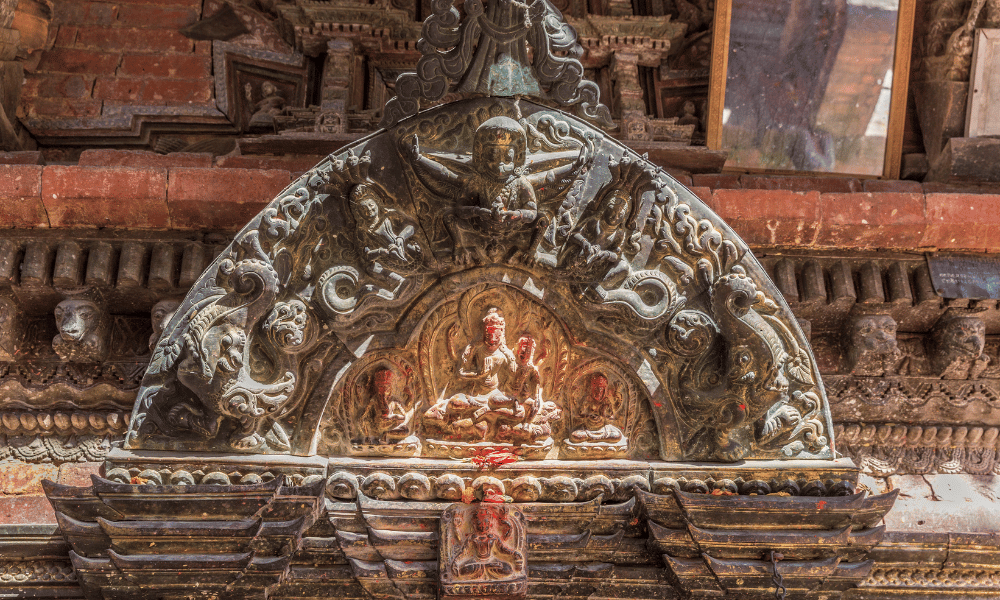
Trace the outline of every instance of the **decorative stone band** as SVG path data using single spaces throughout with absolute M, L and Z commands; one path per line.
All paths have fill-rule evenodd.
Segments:
M 130 416 L 128 412 L 120 411 L 12 411 L 0 413 L 0 433 L 11 435 L 21 435 L 34 434 L 38 435 L 97 434 L 123 434 L 127 426 Z
M 90 435 L 70 436 L 46 435 L 0 436 L 0 460 L 14 459 L 29 463 L 37 463 L 92 462 L 104 460 L 107 456 L 112 444 L 111 436 Z
M 65 582 L 69 583 L 76 582 L 77 578 L 70 561 L 40 560 L 25 560 L 23 561 L 6 561 L 0 562 L 0 584 L 7 586 L 29 586 L 34 583 L 44 583 L 48 584 Z
M 852 458 L 863 472 L 882 477 L 895 474 L 964 473 L 977 475 L 1000 474 L 1000 449 L 998 445 L 998 427 L 945 427 L 884 424 L 847 423 L 834 426 L 839 449 L 844 455 Z
M 931 589 L 940 591 L 951 590 L 966 592 L 981 591 L 985 597 L 995 598 L 1000 585 L 1000 571 L 980 569 L 957 569 L 932 567 L 886 568 L 880 567 L 872 570 L 871 574 L 857 587 L 866 588 L 878 588 L 924 590 Z

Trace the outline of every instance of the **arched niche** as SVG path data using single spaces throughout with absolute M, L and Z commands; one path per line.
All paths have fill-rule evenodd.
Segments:
M 166 327 L 143 380 L 126 441 L 125 449 L 429 459 L 473 456 L 485 447 L 500 447 L 526 461 L 634 459 L 692 462 L 834 457 L 829 410 L 810 346 L 774 285 L 739 237 L 693 194 L 664 171 L 575 116 L 523 100 L 478 97 L 419 113 L 334 153 L 290 185 L 253 219 L 198 280 Z M 500 340 L 486 340 L 500 326 Z

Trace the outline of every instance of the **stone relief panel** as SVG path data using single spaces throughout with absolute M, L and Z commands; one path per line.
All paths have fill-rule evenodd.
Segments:
M 481 503 L 474 505 L 451 504 L 441 516 L 440 577 L 443 596 L 474 597 L 524 597 L 527 591 L 527 551 L 526 520 L 521 510 L 513 506 L 502 504 Z
M 777 290 L 741 240 L 695 197 L 661 170 L 577 118 L 521 99 L 477 98 L 421 113 L 335 154 L 293 183 L 252 221 L 208 269 L 168 323 L 154 351 L 133 417 L 126 447 L 133 449 L 210 449 L 218 451 L 468 459 L 495 446 L 524 459 L 611 458 L 732 461 L 747 458 L 832 458 L 829 411 L 809 345 Z

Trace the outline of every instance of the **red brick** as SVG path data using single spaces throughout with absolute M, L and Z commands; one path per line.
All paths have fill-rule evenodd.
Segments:
M 164 228 L 168 225 L 166 198 L 167 173 L 165 169 L 109 167 L 46 166 L 42 175 L 42 200 L 48 212 L 51 227 L 109 227 Z
M 817 244 L 845 247 L 874 248 L 913 248 L 921 245 L 926 225 L 923 194 L 887 193 L 858 193 L 844 194 L 833 193 L 821 195 L 821 206 L 822 222 L 817 240 Z
M 55 48 L 44 52 L 35 72 L 93 73 L 98 74 L 113 73 L 117 67 L 120 59 L 120 54 L 91 51 L 77 49 Z
M 16 462 L 7 462 L 0 471 L 0 494 L 9 495 L 28 495 L 42 493 L 41 483 L 42 479 L 56 480 L 59 468 L 51 464 L 36 464 Z
M 692 174 L 692 186 L 697 187 L 708 187 L 712 189 L 741 189 L 740 176 L 735 174 Z
M 206 168 L 212 166 L 212 155 L 208 153 L 184 153 L 180 152 L 164 155 L 149 151 L 129 150 L 89 149 L 82 152 L 79 159 L 78 166 L 109 166 L 166 168 L 171 167 L 197 167 Z
M 995 250 L 1000 247 L 1000 195 L 980 194 L 930 193 L 926 195 L 927 216 L 928 224 L 922 245 L 926 246 L 951 249 L 988 249 Z
M 95 99 L 118 101 L 136 101 L 141 97 L 143 88 L 145 85 L 145 80 L 136 78 L 112 77 L 97 77 L 93 95 Z
M 117 6 L 111 3 L 103 2 L 94 2 L 78 0 L 62 0 L 53 3 L 53 24 L 87 25 L 92 24 L 112 24 L 117 17 Z
M 189 229 L 236 230 L 246 224 L 290 182 L 290 173 L 285 170 L 222 169 L 218 168 L 202 169 L 174 168 L 170 170 L 168 196 L 171 224 L 172 228 Z
M 72 26 L 64 25 L 57 28 L 53 27 L 52 29 L 57 29 L 53 45 L 59 47 L 71 47 L 75 45 L 78 32 L 78 28 Z
M 143 100 L 147 102 L 202 103 L 212 99 L 214 82 L 207 79 L 195 80 L 173 79 L 151 80 L 146 83 L 142 93 Z
M 203 0 L 120 0 L 119 4 L 122 5 L 130 4 L 141 5 L 152 5 L 163 6 L 167 5 L 176 6 L 183 6 L 196 9 L 200 9 Z
M 125 3 L 119 6 L 117 22 L 123 26 L 139 28 L 153 28 L 177 30 L 198 21 L 199 11 L 193 7 L 174 6 L 158 7 L 146 5 Z
M 101 113 L 102 103 L 98 100 L 37 97 L 26 107 L 29 116 L 51 116 L 67 118 L 96 116 Z
M 13 228 L 48 227 L 48 221 L 44 206 L 41 201 L 41 185 L 42 167 L 37 165 L 0 165 L 0 226 Z
M 819 206 L 820 192 L 795 192 L 783 190 L 721 190 L 714 190 L 713 197 L 718 214 L 748 243 L 766 245 L 813 245 L 817 234 L 820 216 Z
M 699 187 L 696 186 L 688 188 L 697 196 L 708 206 L 714 210 L 714 201 L 712 192 L 710 188 L 706 187 Z
M 90 75 L 73 75 L 36 73 L 25 75 L 25 86 L 33 97 L 82 98 L 90 98 L 94 83 L 94 77 Z
M 64 463 L 59 467 L 58 478 L 58 483 L 65 485 L 80 487 L 87 487 L 92 484 L 91 475 L 98 474 L 103 463 L 97 462 L 85 462 L 83 463 Z
M 692 187 L 692 180 L 690 172 L 681 170 L 666 168 L 664 170 L 672 177 L 684 186 L 688 187 Z
M 743 175 L 740 179 L 741 184 L 744 189 L 784 190 L 805 192 L 816 191 L 823 193 L 848 193 L 861 191 L 863 186 L 860 180 L 851 178 L 827 177 L 793 176 Z
M 81 27 L 77 36 L 77 46 L 91 47 L 105 49 L 140 49 L 146 52 L 163 52 L 167 51 L 184 52 L 190 52 L 193 48 L 193 41 L 176 31 L 133 28 L 101 27 Z
M 53 508 L 44 495 L 33 495 L 31 496 L 0 496 L 0 524 L 8 525 L 29 524 L 55 524 L 56 520 Z
M 40 151 L 17 151 L 13 152 L 0 152 L 0 164 L 11 165 L 38 165 L 43 164 L 42 155 Z
M 146 54 L 132 55 L 127 54 L 123 58 L 118 74 L 127 75 L 161 77 L 188 79 L 207 79 L 211 77 L 211 63 L 208 57 L 189 55 L 150 55 Z
M 905 193 L 924 193 L 921 185 L 919 182 L 903 180 L 878 180 L 873 179 L 864 181 L 864 191 L 876 193 L 882 192 Z
M 289 171 L 295 177 L 311 169 L 324 159 L 326 155 L 265 156 L 254 156 L 240 155 L 220 157 L 216 163 L 216 167 L 227 168 L 240 168 L 261 170 L 272 169 L 281 169 Z

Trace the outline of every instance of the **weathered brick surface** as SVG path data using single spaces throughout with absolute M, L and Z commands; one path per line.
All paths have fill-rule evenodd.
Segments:
M 125 27 L 144 28 L 180 29 L 197 21 L 199 14 L 198 7 L 167 4 L 163 6 L 158 6 L 146 4 L 122 3 L 117 6 L 118 10 L 117 23 Z
M 61 0 L 53 3 L 53 24 L 85 25 L 90 24 L 106 24 L 114 22 L 117 17 L 119 3 L 103 2 L 94 2 L 83 0 Z
M 41 481 L 45 479 L 56 480 L 60 469 L 53 464 L 36 464 L 8 461 L 0 469 L 0 494 L 7 495 L 30 495 L 42 493 Z
M 921 245 L 947 249 L 996 249 L 1000 244 L 1000 195 L 944 193 L 930 193 L 925 195 L 927 228 Z
M 815 243 L 820 221 L 820 192 L 795 192 L 783 190 L 719 190 L 714 191 L 713 197 L 717 212 L 747 243 L 758 245 L 784 245 L 811 246 Z
M 0 228 L 19 228 L 48 227 L 48 221 L 45 209 L 41 201 L 41 185 L 42 167 L 37 165 L 0 165 L 0 215 Z
M 211 60 L 207 57 L 188 54 L 173 55 L 165 54 L 148 55 L 144 54 L 127 54 L 123 57 L 118 74 L 129 76 L 156 77 L 191 79 L 211 78 Z
M 55 524 L 56 520 L 53 508 L 44 495 L 33 495 L 31 496 L 0 496 L 0 523 L 8 525 L 31 524 Z
M 12 152 L 0 152 L 0 164 L 13 165 L 38 165 L 43 164 L 42 155 L 40 151 L 16 151 Z
M 920 183 L 915 181 L 897 180 L 864 180 L 864 191 L 875 193 L 889 192 L 900 193 L 923 193 L 923 189 Z
M 744 189 L 785 190 L 804 192 L 817 191 L 824 193 L 848 193 L 861 191 L 863 186 L 859 179 L 834 177 L 784 176 L 750 175 L 741 175 L 740 182 Z
M 109 76 L 97 78 L 93 94 L 94 98 L 104 100 L 108 100 L 124 102 L 131 102 L 139 99 L 145 83 L 144 79 L 129 77 L 120 77 Z
M 822 222 L 817 240 L 817 244 L 846 247 L 902 248 L 918 247 L 922 244 L 925 225 L 923 194 L 889 193 L 874 194 L 870 193 L 829 193 L 821 195 L 821 208 Z
M 216 166 L 223 168 L 262 169 L 279 169 L 289 171 L 294 177 L 312 168 L 325 158 L 325 155 L 297 155 L 295 156 L 229 156 L 221 157 L 216 161 Z
M 737 189 L 741 188 L 740 179 L 740 175 L 730 174 L 692 174 L 692 186 L 699 187 L 708 187 L 712 189 Z
M 170 170 L 167 202 L 170 212 L 170 220 L 173 227 L 185 229 L 239 229 L 254 216 L 290 182 L 290 172 L 282 170 L 223 169 L 219 168 L 203 169 L 175 168 Z
M 48 212 L 50 223 L 53 227 L 109 227 L 164 228 L 168 226 L 166 195 L 167 174 L 165 169 L 109 167 L 46 166 L 42 175 L 42 200 Z
M 208 79 L 183 80 L 179 79 L 149 79 L 145 85 L 141 94 L 143 101 L 154 103 L 165 102 L 200 103 L 206 102 L 213 97 L 214 85 L 212 81 Z
M 22 94 L 62 98 L 90 98 L 93 89 L 95 77 L 91 75 L 43 74 L 26 73 Z
M 189 52 L 193 50 L 193 41 L 176 31 L 163 29 L 149 29 L 130 27 L 110 27 L 91 26 L 80 27 L 76 39 L 76 46 L 81 47 L 105 49 L 136 49 L 141 48 L 147 52 Z
M 98 474 L 103 463 L 97 462 L 85 462 L 83 463 L 65 463 L 60 466 L 58 472 L 58 483 L 65 485 L 81 487 L 86 487 L 92 485 L 91 474 Z
M 193 167 L 206 168 L 212 166 L 212 155 L 208 153 L 188 153 L 178 152 L 164 155 L 149 151 L 127 150 L 90 149 L 82 151 L 78 164 L 80 166 L 109 166 L 165 168 L 172 167 Z
M 88 50 L 64 48 L 54 48 L 43 53 L 37 68 L 35 72 L 55 72 L 79 74 L 84 73 L 105 74 L 114 73 L 120 60 L 120 52 L 104 52 Z
M 100 100 L 39 97 L 33 100 L 29 107 L 28 116 L 56 117 L 69 118 L 98 116 L 101 112 L 102 104 Z
M 698 187 L 697 186 L 688 188 L 711 208 L 715 211 L 714 202 L 712 191 L 709 187 Z

